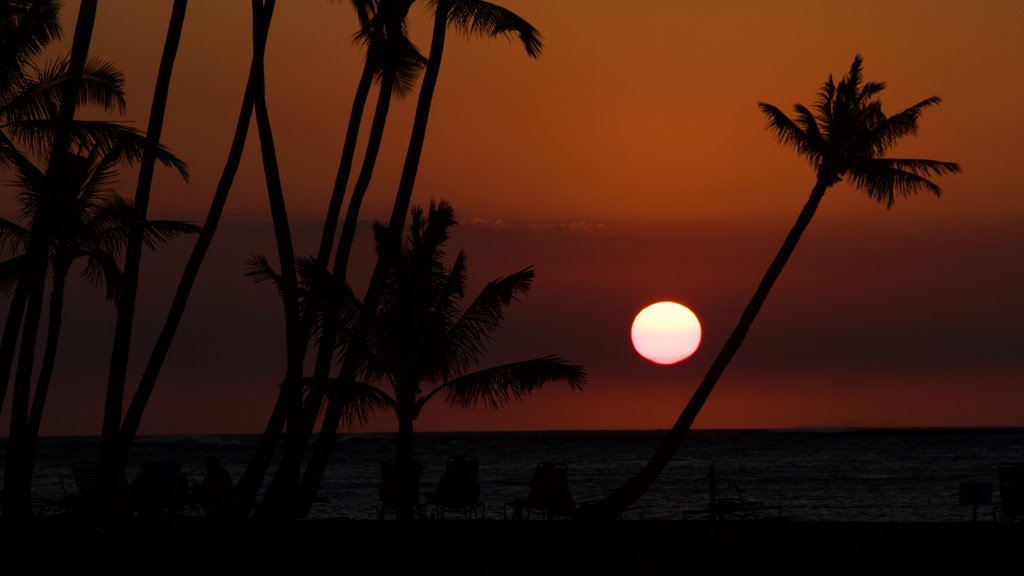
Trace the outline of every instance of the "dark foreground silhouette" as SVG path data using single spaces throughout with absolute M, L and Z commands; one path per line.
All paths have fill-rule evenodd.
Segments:
M 403 523 L 365 520 L 312 520 L 270 525 L 248 522 L 231 524 L 198 518 L 183 518 L 161 525 L 126 524 L 116 529 L 101 531 L 67 518 L 39 518 L 17 533 L 5 532 L 0 546 L 5 574 L 402 574 L 801 574 L 1017 574 L 1024 563 L 1024 523 L 856 523 L 776 521 L 626 521 L 604 522 L 556 521 L 439 520 Z

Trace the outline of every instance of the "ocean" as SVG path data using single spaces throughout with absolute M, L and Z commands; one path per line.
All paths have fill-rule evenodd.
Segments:
M 868 521 L 971 521 L 973 508 L 958 501 L 961 482 L 991 483 L 993 504 L 999 501 L 997 471 L 999 463 L 1024 462 L 1024 429 L 697 430 L 692 431 L 668 467 L 641 501 L 644 519 L 676 519 L 707 506 L 707 470 L 713 462 L 718 478 L 732 480 L 744 498 L 780 507 L 782 517 L 797 520 Z M 479 459 L 481 492 L 488 518 L 503 518 L 505 504 L 525 495 L 535 465 L 544 460 L 568 465 L 570 488 L 577 504 L 602 498 L 642 466 L 653 453 L 664 432 L 652 431 L 552 431 L 548 432 L 492 432 L 416 433 L 416 459 L 424 466 L 420 492 L 433 492 L 450 455 L 474 455 Z M 375 518 L 380 461 L 394 457 L 393 434 L 350 434 L 341 435 L 312 513 L 313 517 Z M 205 457 L 216 454 L 237 481 L 259 438 L 249 435 L 141 437 L 136 443 L 128 473 L 131 480 L 145 461 L 175 459 L 193 484 L 203 479 Z M 59 497 L 70 488 L 70 463 L 95 461 L 98 443 L 96 437 L 43 438 L 39 446 L 34 487 L 38 496 Z M 992 520 L 992 504 L 980 505 L 979 520 Z M 733 496 L 733 482 L 719 484 L 723 497 Z

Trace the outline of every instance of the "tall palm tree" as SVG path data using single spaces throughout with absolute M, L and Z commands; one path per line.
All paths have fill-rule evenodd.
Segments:
M 530 58 L 539 56 L 542 46 L 540 33 L 530 24 L 509 10 L 482 0 L 432 0 L 431 5 L 434 9 L 434 21 L 430 51 L 419 94 L 409 143 L 388 227 L 389 232 L 380 252 L 362 305 L 362 309 L 352 335 L 351 344 L 346 350 L 336 383 L 343 387 L 355 382 L 356 375 L 365 353 L 365 342 L 370 333 L 372 321 L 383 292 L 391 259 L 398 255 L 407 212 L 409 208 L 424 144 L 431 106 L 443 56 L 447 28 L 452 25 L 468 34 L 491 36 L 503 36 L 519 39 Z M 328 398 L 327 406 L 314 449 L 302 481 L 303 508 L 306 513 L 322 478 L 337 435 L 337 429 L 346 412 L 346 405 Z M 336 394 L 334 398 L 341 398 L 343 394 Z
M 158 70 L 146 133 L 145 150 L 141 159 L 133 204 L 142 219 L 147 217 L 151 190 L 170 86 L 171 77 L 184 22 L 188 0 L 174 0 L 169 21 L 168 30 Z M 143 245 L 145 241 L 142 229 L 136 228 L 130 233 L 125 251 L 123 284 L 120 298 L 117 304 L 117 313 L 109 368 L 107 390 L 112 398 L 123 398 L 131 345 Z
M 726 367 L 740 347 L 749 329 L 818 207 L 827 190 L 845 179 L 887 208 L 892 206 L 897 196 L 905 197 L 925 190 L 939 196 L 941 189 L 928 178 L 961 172 L 957 163 L 930 160 L 886 158 L 885 154 L 903 137 L 917 134 L 917 122 L 924 110 L 940 103 L 940 97 L 931 97 L 891 116 L 884 114 L 877 96 L 886 86 L 880 82 L 865 82 L 862 77 L 862 58 L 858 53 L 846 75 L 836 84 L 830 76 L 821 89 L 812 110 L 799 104 L 794 107 L 796 115 L 791 119 L 774 106 L 763 103 L 758 104 L 767 119 L 767 128 L 777 140 L 807 159 L 815 171 L 816 179 L 809 198 L 740 318 L 738 323 L 674 425 L 646 466 L 617 490 L 591 508 L 591 514 L 598 517 L 615 517 L 642 496 L 672 458 Z
M 18 280 L 18 289 L 27 291 L 14 388 L 12 395 L 11 433 L 9 439 L 7 468 L 17 470 L 29 466 L 25 459 L 31 456 L 26 450 L 27 421 L 30 390 L 48 261 L 51 229 L 48 221 L 50 217 L 49 202 L 42 202 L 33 221 L 25 250 L 25 267 Z M 72 138 L 73 124 L 93 30 L 98 0 L 83 0 L 79 11 L 67 69 L 67 77 L 61 88 L 55 115 L 46 171 L 45 186 L 49 191 L 57 189 L 59 180 L 67 166 Z M 5 476 L 4 512 L 17 520 L 26 517 L 30 512 L 31 480 L 16 472 L 13 476 Z M 12 301 L 16 302 L 20 299 L 16 294 Z
M 28 151 L 46 157 L 52 148 L 63 93 L 69 81 L 69 60 L 65 58 L 41 67 L 35 65 L 33 61 L 50 42 L 59 38 L 61 31 L 58 18 L 59 5 L 55 2 L 41 1 L 11 1 L 0 4 L 0 165 L 14 167 L 14 161 Z M 77 84 L 79 102 L 97 105 L 108 111 L 124 111 L 123 75 L 110 64 L 95 59 L 84 62 Z M 28 283 L 19 282 L 12 298 L 0 345 L 0 409 L 5 397 L 19 333 L 28 296 Z M 72 121 L 69 136 L 79 146 L 106 139 L 106 123 Z

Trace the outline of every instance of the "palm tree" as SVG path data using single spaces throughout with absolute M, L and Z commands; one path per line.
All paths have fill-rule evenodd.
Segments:
M 492 37 L 501 36 L 519 39 L 530 58 L 539 56 L 542 46 L 540 33 L 526 21 L 505 8 L 480 0 L 431 0 L 434 11 L 434 21 L 430 51 L 419 94 L 408 148 L 386 235 L 364 299 L 358 321 L 353 329 L 352 345 L 347 348 L 336 382 L 337 386 L 346 386 L 354 382 L 365 353 L 365 343 L 383 291 L 391 260 L 398 256 L 401 235 L 409 208 L 424 144 L 432 101 L 439 74 L 448 26 L 453 26 L 469 34 L 478 34 Z M 302 481 L 303 508 L 307 511 L 322 479 L 337 433 L 337 429 L 346 413 L 345 405 L 328 397 L 327 406 L 314 449 Z M 344 394 L 338 393 L 333 396 L 340 399 Z
M 188 0 L 175 0 L 172 6 L 167 35 L 159 66 L 146 133 L 145 150 L 141 159 L 134 200 L 134 204 L 140 218 L 147 218 L 150 195 L 170 86 L 171 77 L 184 22 Z M 123 400 L 124 390 L 132 338 L 143 244 L 145 240 L 142 228 L 134 228 L 128 239 L 125 251 L 123 285 L 118 303 L 107 385 L 108 394 L 119 403 Z
M 413 208 L 410 232 L 390 271 L 370 337 L 361 374 L 362 382 L 336 388 L 360 415 L 366 408 L 386 408 L 395 412 L 398 424 L 396 470 L 413 470 L 413 424 L 429 400 L 439 396 L 452 406 L 467 408 L 483 404 L 495 410 L 525 397 L 548 382 L 563 381 L 576 391 L 584 385 L 586 378 L 583 368 L 553 355 L 471 371 L 485 355 L 486 348 L 504 318 L 504 309 L 528 291 L 535 275 L 531 267 L 491 281 L 461 313 L 458 307 L 464 296 L 467 273 L 466 255 L 460 251 L 450 268 L 446 267 L 444 246 L 456 221 L 452 208 L 445 202 L 431 205 L 426 219 L 421 209 Z M 378 249 L 383 249 L 389 231 L 379 223 L 375 229 Z M 399 511 L 401 517 L 409 517 L 412 503 L 406 502 Z
M 830 76 L 821 89 L 812 110 L 799 104 L 794 107 L 796 115 L 791 119 L 774 106 L 763 103 L 758 104 L 767 119 L 767 128 L 777 140 L 807 159 L 815 171 L 816 179 L 809 198 L 740 318 L 738 323 L 674 425 L 652 458 L 641 471 L 608 497 L 594 505 L 590 511 L 595 517 L 615 517 L 638 499 L 647 490 L 674 455 L 718 380 L 737 351 L 827 190 L 844 178 L 889 209 L 897 197 L 905 197 L 925 190 L 939 196 L 942 190 L 929 177 L 960 173 L 957 163 L 930 160 L 886 158 L 885 154 L 903 137 L 917 134 L 917 122 L 924 110 L 940 103 L 939 97 L 931 97 L 891 116 L 884 114 L 877 96 L 886 86 L 880 82 L 865 82 L 862 77 L 862 58 L 858 53 L 846 75 L 836 84 Z
M 145 221 L 135 206 L 114 193 L 110 188 L 119 165 L 136 163 L 142 154 L 142 136 L 126 128 L 122 140 L 111 146 L 100 146 L 71 155 L 56 189 L 47 188 L 46 174 L 25 157 L 16 159 L 16 179 L 24 219 L 34 221 L 43 203 L 49 204 L 49 259 L 52 276 L 48 323 L 44 351 L 28 417 L 25 452 L 24 467 L 15 471 L 31 478 L 34 451 L 56 358 L 62 323 L 66 278 L 73 263 L 82 258 L 88 260 L 82 274 L 95 283 L 106 285 L 106 298 L 117 301 L 122 293 L 122 272 L 116 260 L 130 237 L 138 231 L 144 243 L 151 248 L 180 234 L 199 231 L 196 227 L 176 221 Z M 29 230 L 5 219 L 0 219 L 0 242 L 16 249 L 28 242 Z M 156 153 L 156 158 L 187 176 L 185 164 L 161 146 Z M 16 256 L 14 260 L 24 262 L 23 256 Z
M 33 61 L 50 42 L 60 37 L 57 2 L 43 1 L 11 1 L 0 4 L 0 165 L 14 167 L 14 160 L 24 155 L 18 144 L 25 144 L 30 151 L 47 156 L 53 144 L 63 93 L 70 79 L 69 59 L 60 59 L 44 67 L 34 66 Z M 96 60 L 84 61 L 76 80 L 79 102 L 97 105 L 108 111 L 124 111 L 123 75 L 110 64 Z M 16 346 L 28 297 L 28 284 L 19 281 L 10 304 L 0 347 L 0 409 L 5 397 Z M 106 124 L 101 122 L 76 122 L 72 120 L 68 135 L 78 146 L 107 139 Z

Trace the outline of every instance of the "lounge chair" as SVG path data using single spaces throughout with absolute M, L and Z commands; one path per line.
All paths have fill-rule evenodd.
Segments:
M 378 491 L 379 500 L 376 509 L 377 520 L 383 520 L 389 512 L 397 513 L 401 507 L 412 507 L 414 516 L 421 519 L 424 515 L 424 509 L 419 500 L 419 482 L 423 467 L 418 462 L 412 461 L 411 469 L 403 472 L 395 461 L 381 461 L 381 484 Z
M 438 519 L 444 518 L 446 513 L 459 513 L 466 519 L 478 517 L 478 507 L 480 517 L 485 516 L 485 505 L 480 500 L 479 468 L 478 459 L 473 456 L 454 456 L 447 459 L 445 473 L 441 476 L 436 491 L 432 494 L 425 494 L 427 500 L 433 507 L 430 514 L 431 518 Z
M 522 500 L 516 500 L 511 503 L 513 510 L 512 519 L 527 519 L 536 514 L 542 519 L 568 518 L 575 512 L 575 502 L 571 494 L 568 483 L 568 469 L 566 464 L 546 462 L 542 462 L 537 465 L 529 484 L 529 492 L 527 498 Z
M 1024 463 L 999 464 L 998 471 L 1000 504 L 994 509 L 997 519 L 1004 521 L 1024 520 Z
M 707 508 L 683 513 L 685 518 L 691 515 L 702 515 L 711 520 L 736 519 L 748 519 L 781 516 L 781 507 L 745 499 L 740 491 L 738 484 L 734 480 L 720 478 L 716 476 L 714 465 L 710 463 L 707 478 L 707 483 L 709 499 Z M 721 491 L 723 485 L 728 487 L 728 495 L 723 497 Z

